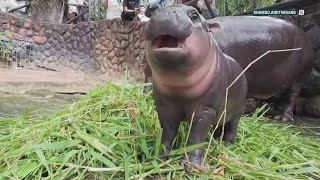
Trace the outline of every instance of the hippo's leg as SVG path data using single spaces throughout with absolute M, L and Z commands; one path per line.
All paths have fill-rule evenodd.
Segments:
M 275 120 L 290 121 L 294 121 L 293 114 L 293 113 L 295 102 L 298 96 L 303 85 L 302 83 L 296 83 L 285 93 L 282 101 L 283 107 L 282 113 L 281 114 L 274 117 Z
M 236 136 L 238 128 L 239 122 L 243 113 L 242 111 L 241 113 L 237 113 L 232 116 L 231 118 L 225 125 L 223 140 L 225 142 L 232 144 L 234 144 L 236 140 Z
M 283 105 L 283 109 L 281 114 L 274 117 L 275 120 L 281 120 L 286 122 L 287 121 L 294 121 L 293 114 L 293 109 L 295 104 L 295 100 L 297 97 L 297 91 L 293 89 L 290 89 L 286 94 L 286 98 L 284 98 Z
M 242 112 L 236 113 L 233 115 L 227 123 L 225 123 L 224 131 L 224 135 L 222 139 L 225 143 L 227 143 L 234 144 L 236 139 L 237 129 L 238 131 L 238 125 L 240 120 L 243 113 L 243 110 Z M 214 133 L 214 138 L 217 139 L 221 137 L 222 133 L 222 126 L 221 126 L 217 128 L 217 129 Z
M 201 143 L 205 142 L 211 124 L 213 119 L 216 117 L 216 112 L 214 109 L 201 106 L 195 113 L 188 141 L 188 145 L 192 145 Z M 188 153 L 188 157 L 187 157 L 189 161 L 185 166 L 185 170 L 189 171 L 203 167 L 207 168 L 208 165 L 204 162 L 202 165 L 203 160 L 204 150 L 203 148 L 200 148 L 196 150 Z
M 174 104 L 169 102 L 163 102 L 159 100 L 160 101 L 156 101 L 156 106 L 161 127 L 163 128 L 162 137 L 162 143 L 165 147 L 165 151 L 161 153 L 161 157 L 162 155 L 165 160 L 167 154 L 168 154 L 171 149 L 173 141 L 177 134 L 180 123 L 184 118 L 184 112 Z

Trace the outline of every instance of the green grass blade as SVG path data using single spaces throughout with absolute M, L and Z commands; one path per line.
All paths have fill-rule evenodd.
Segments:
M 111 168 L 113 168 L 117 167 L 114 163 L 105 157 L 100 154 L 97 153 L 92 150 L 90 150 L 90 154 L 95 158 L 103 163 L 107 166 Z
M 242 117 L 237 131 L 236 142 L 232 144 L 221 144 L 214 139 L 208 148 L 208 142 L 184 147 L 189 130 L 186 123 L 182 123 L 173 144 L 174 151 L 169 152 L 170 157 L 167 161 L 159 160 L 162 149 L 161 138 L 163 133 L 160 125 L 152 95 L 143 93 L 140 85 L 126 84 L 117 85 L 112 83 L 106 83 L 105 87 L 100 87 L 92 91 L 84 98 L 67 106 L 64 110 L 48 116 L 32 118 L 34 112 L 30 111 L 25 117 L 4 118 L 0 120 L 0 179 L 37 179 L 41 180 L 84 179 L 151 179 L 157 176 L 169 179 L 275 179 L 283 180 L 292 179 L 319 179 L 320 157 L 320 137 L 315 133 L 320 127 L 300 127 L 270 120 L 265 116 L 266 106 L 256 110 L 253 116 L 247 115 Z M 206 162 L 211 166 L 212 171 L 200 173 L 194 172 L 186 172 L 180 163 L 185 152 L 193 151 L 199 148 L 207 148 Z M 311 129 L 315 136 L 304 135 L 304 132 Z M 207 133 L 209 139 L 211 133 Z
M 128 180 L 129 178 L 130 173 L 129 162 L 129 157 L 128 156 L 123 159 L 125 160 L 124 163 L 125 175 L 125 179 Z
M 158 157 L 160 153 L 161 143 L 163 129 L 162 128 L 160 129 L 159 130 L 156 136 L 155 145 L 155 151 L 154 156 L 157 157 Z
M 23 179 L 38 168 L 38 166 L 39 166 L 37 162 L 33 161 L 25 161 L 19 168 L 18 173 L 17 171 L 17 176 L 21 179 Z
M 84 132 L 82 133 L 78 131 L 77 134 L 82 140 L 89 144 L 96 149 L 102 153 L 107 155 L 110 154 L 108 153 L 113 154 L 111 149 L 110 149 L 103 144 L 98 140 L 94 138 L 93 138 L 89 135 L 88 135 L 85 133 Z
M 42 165 L 44 165 L 47 170 L 49 174 L 49 176 L 52 176 L 52 173 L 49 167 L 49 165 L 43 153 L 40 149 L 35 149 L 35 151 Z

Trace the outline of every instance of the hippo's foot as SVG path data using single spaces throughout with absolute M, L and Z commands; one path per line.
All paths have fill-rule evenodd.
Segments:
M 285 113 L 284 114 L 275 116 L 274 119 L 276 120 L 280 120 L 284 122 L 294 122 L 294 119 L 292 115 Z
M 208 172 L 210 170 L 210 166 L 205 162 L 203 162 L 203 158 L 202 157 L 190 156 L 189 154 L 188 159 L 184 158 L 184 159 L 180 161 L 181 166 L 184 166 L 185 171 L 189 172 L 193 171 L 194 172 Z
M 302 87 L 303 87 L 306 77 L 303 77 L 302 75 L 301 79 L 291 86 L 289 90 L 281 95 L 280 96 L 280 103 L 278 103 L 276 104 L 282 105 L 283 108 L 279 108 L 282 109 L 280 115 L 275 116 L 274 119 L 277 120 L 281 120 L 285 122 L 293 122 L 294 120 L 293 115 L 293 111 L 295 107 L 297 98 L 300 92 L 301 88 Z M 308 76 L 307 73 L 306 76 Z M 282 99 L 281 97 L 282 95 Z
M 168 149 L 161 151 L 160 154 L 159 159 L 163 161 L 167 161 L 170 157 L 170 153 L 169 155 L 170 150 Z

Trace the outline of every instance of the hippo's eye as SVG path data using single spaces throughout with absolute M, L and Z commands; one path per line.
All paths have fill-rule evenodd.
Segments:
M 200 20 L 199 16 L 197 12 L 192 12 L 191 16 L 190 17 L 192 21 L 196 22 Z

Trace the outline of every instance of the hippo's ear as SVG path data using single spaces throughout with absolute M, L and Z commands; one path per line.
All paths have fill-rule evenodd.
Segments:
M 207 21 L 207 25 L 208 31 L 212 32 L 216 32 L 220 30 L 221 30 L 221 28 L 219 24 L 220 23 Z

